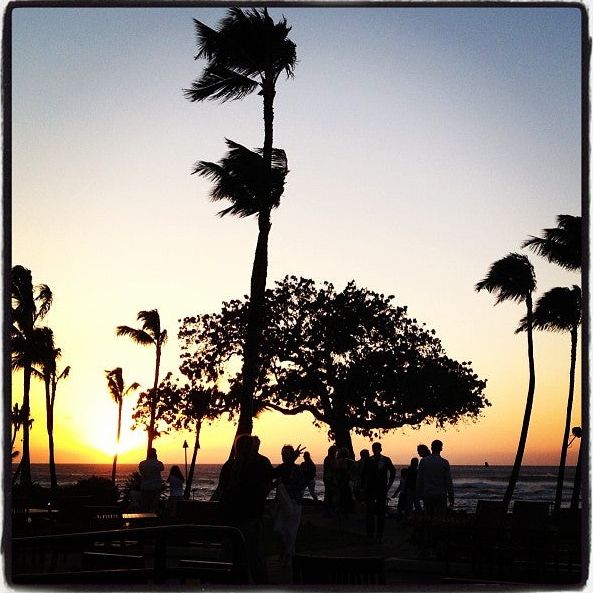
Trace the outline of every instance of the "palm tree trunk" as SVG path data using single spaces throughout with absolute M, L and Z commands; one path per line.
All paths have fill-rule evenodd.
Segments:
M 155 371 L 154 384 L 151 397 L 150 410 L 150 418 L 148 434 L 147 453 L 147 457 L 150 450 L 153 446 L 156 411 L 157 402 L 158 384 L 160 361 L 161 353 L 159 344 L 157 342 L 156 351 L 156 358 Z M 161 336 L 157 336 L 157 340 L 159 340 Z
M 266 72 L 262 85 L 263 95 L 264 141 L 262 157 L 264 161 L 264 170 L 266 177 L 264 181 L 264 202 L 269 205 L 261 210 L 258 217 L 258 223 L 259 231 L 251 278 L 251 291 L 248 315 L 247 331 L 243 354 L 243 382 L 240 407 L 240 413 L 236 435 L 243 434 L 251 434 L 253 427 L 253 401 L 259 368 L 259 353 L 265 315 L 264 305 L 268 263 L 268 239 L 271 226 L 270 217 L 270 199 L 273 139 L 273 126 L 274 114 L 273 105 L 275 94 L 273 72 Z
M 529 293 L 526 299 L 527 311 L 527 332 L 528 348 L 529 378 L 528 391 L 522 427 L 515 460 L 507 488 L 503 498 L 503 505 L 505 509 L 508 509 L 518 478 L 525 449 L 533 404 L 535 387 L 535 373 L 533 343 L 533 317 L 531 293 Z
M 199 439 L 200 435 L 202 422 L 199 419 L 197 422 L 196 420 L 195 439 L 194 446 L 189 470 L 185 486 L 184 493 L 184 499 L 189 501 L 191 490 L 191 485 L 192 485 L 195 468 L 198 450 L 200 447 L 200 443 Z
M 48 435 L 49 468 L 50 476 L 50 487 L 54 492 L 57 488 L 57 480 L 55 464 L 53 429 L 53 410 L 51 396 L 51 386 L 50 382 L 51 380 L 49 376 L 47 376 L 44 381 L 45 385 L 46 409 L 46 427 Z
M 581 486 L 582 459 L 583 453 L 583 438 L 585 438 L 585 431 L 583 430 L 581 441 L 579 447 L 579 451 L 576 468 L 575 469 L 573 492 L 572 492 L 570 508 L 572 510 L 577 510 L 579 506 L 579 502 Z
M 566 461 L 570 431 L 571 419 L 574 391 L 575 376 L 577 341 L 578 337 L 577 328 L 573 327 L 571 331 L 571 360 L 569 378 L 569 390 L 567 403 L 565 425 L 561 450 L 554 506 L 554 513 L 558 514 L 561 508 L 562 502 L 562 495 Z
M 116 446 L 116 450 L 114 456 L 112 468 L 112 481 L 115 485 L 116 479 L 116 471 L 120 438 L 123 400 L 118 402 L 118 418 L 117 423 Z
M 27 488 L 32 485 L 30 462 L 30 451 L 29 436 L 30 428 L 29 424 L 30 412 L 30 393 L 31 371 L 31 363 L 27 360 L 24 365 L 24 377 L 23 410 L 23 449 L 20 466 L 20 483 Z

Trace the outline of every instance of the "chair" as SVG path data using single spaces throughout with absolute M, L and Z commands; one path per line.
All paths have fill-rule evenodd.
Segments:
M 314 585 L 327 584 L 354 585 L 380 585 L 385 584 L 385 570 L 384 557 L 341 557 L 315 556 L 298 554 L 293 557 L 293 584 Z
M 506 509 L 502 501 L 488 500 L 478 500 L 475 514 L 471 544 L 471 560 L 473 573 L 483 570 L 485 566 L 495 564 L 500 570 L 500 551 L 504 541 L 506 518 Z

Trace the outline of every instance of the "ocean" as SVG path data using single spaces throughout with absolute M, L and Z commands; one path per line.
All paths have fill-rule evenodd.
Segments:
M 511 471 L 511 466 L 496 466 L 456 465 L 451 468 L 455 492 L 455 509 L 473 512 L 479 499 L 502 499 Z M 557 468 L 552 466 L 524 466 L 521 470 L 513 499 L 553 502 L 555 495 Z M 111 478 L 111 464 L 82 464 L 56 464 L 58 484 L 63 485 L 73 484 L 81 479 L 93 476 Z M 196 500 L 208 500 L 216 487 L 221 464 L 197 464 L 192 490 L 192 497 Z M 42 486 L 49 486 L 49 469 L 47 464 L 31 464 L 32 480 Z M 570 504 L 575 467 L 566 467 L 563 495 L 563 507 Z M 119 464 L 117 468 L 117 483 L 120 489 L 132 472 L 137 471 L 137 464 Z M 323 496 L 322 468 L 317 465 L 316 494 Z M 397 474 L 394 486 L 398 484 L 401 467 L 396 465 Z M 167 475 L 171 465 L 165 464 L 164 479 Z M 397 500 L 389 499 L 390 506 L 395 506 Z M 179 464 L 183 472 L 185 466 Z M 310 496 L 307 490 L 305 496 Z

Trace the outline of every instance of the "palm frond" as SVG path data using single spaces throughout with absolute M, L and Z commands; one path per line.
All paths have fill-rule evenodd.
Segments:
M 145 331 L 127 326 L 118 326 L 116 329 L 116 335 L 129 337 L 135 342 L 142 345 L 149 345 L 154 344 L 153 338 Z
M 241 217 L 245 217 L 257 214 L 267 205 L 272 209 L 278 206 L 284 190 L 285 179 L 288 172 L 286 153 L 281 149 L 272 149 L 272 163 L 270 195 L 269 201 L 262 201 L 262 197 L 268 193 L 264 181 L 266 177 L 262 149 L 251 150 L 229 139 L 225 139 L 229 150 L 218 164 L 205 161 L 196 162 L 193 172 L 213 181 L 214 185 L 210 193 L 211 201 L 229 200 L 232 205 L 218 213 L 222 216 L 231 214 Z
M 70 366 L 66 366 L 57 378 L 58 381 L 65 379 L 69 376 L 71 368 Z
M 222 67 L 213 67 L 206 67 L 200 78 L 194 81 L 189 89 L 183 89 L 183 93 L 185 98 L 193 102 L 198 102 L 206 100 L 220 100 L 223 102 L 230 100 L 239 100 L 252 93 L 260 86 L 258 82 L 244 75 Z
M 164 345 L 167 341 L 168 337 L 167 330 L 163 330 L 160 335 L 160 336 L 159 340 L 161 345 Z
M 492 264 L 485 278 L 476 284 L 475 289 L 477 291 L 485 290 L 493 294 L 497 295 L 495 305 L 508 300 L 518 302 L 526 301 L 528 295 L 534 291 L 536 287 L 536 281 L 534 268 L 526 256 L 516 253 L 511 253 Z
M 582 258 L 582 222 L 580 216 L 561 215 L 557 216 L 557 227 L 553 228 L 543 229 L 543 237 L 530 236 L 527 240 L 523 242 L 522 247 L 528 247 L 537 254 L 562 267 L 569 270 L 577 270 L 581 268 Z
M 47 285 L 42 284 L 35 287 L 36 291 L 35 301 L 37 305 L 37 310 L 36 319 L 42 319 L 46 316 L 50 309 L 53 301 L 53 295 L 51 291 Z
M 581 318 L 581 290 L 577 285 L 571 288 L 565 287 L 556 287 L 547 292 L 537 301 L 533 314 L 533 327 L 540 330 L 555 332 L 569 332 L 580 324 Z M 515 334 L 527 330 L 527 317 L 525 316 L 520 321 Z
M 145 331 L 150 334 L 153 334 L 155 337 L 159 335 L 160 331 L 160 317 L 157 309 L 151 309 L 153 310 L 140 311 L 137 316 L 137 320 L 142 322 L 142 326 Z
M 133 383 L 127 387 L 123 393 L 123 396 L 125 396 L 141 387 L 139 386 L 141 385 L 137 382 L 135 382 Z

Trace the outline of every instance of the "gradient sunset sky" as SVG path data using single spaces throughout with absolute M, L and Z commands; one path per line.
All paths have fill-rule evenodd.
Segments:
M 440 438 L 445 442 L 444 456 L 454 464 L 475 463 L 510 464 L 514 459 L 527 390 L 526 336 L 513 334 L 525 306 L 506 302 L 493 308 L 494 296 L 473 291 L 492 263 L 513 250 L 528 254 L 537 271 L 538 297 L 551 288 L 582 283 L 578 274 L 565 272 L 519 246 L 524 239 L 556 224 L 557 214 L 581 215 L 581 14 L 576 8 L 356 8 L 300 7 L 269 10 L 274 20 L 286 15 L 299 60 L 293 80 L 279 79 L 275 104 L 275 145 L 287 152 L 290 171 L 281 207 L 273 213 L 268 285 L 288 274 L 330 281 L 340 290 L 348 281 L 387 294 L 438 333 L 450 357 L 471 362 L 479 377 L 488 379 L 486 394 L 492 404 L 478 421 L 438 431 L 432 426 L 395 431 L 382 438 L 384 451 L 399 465 L 409 462 L 418 443 Z M 113 451 L 117 408 L 108 395 L 104 371 L 121 365 L 125 380 L 151 387 L 155 352 L 114 335 L 117 324 L 136 326 L 137 311 L 157 308 L 171 338 L 163 353 L 162 375 L 178 368 L 177 320 L 189 315 L 219 310 L 222 301 L 247 295 L 257 232 L 257 221 L 215 217 L 221 206 L 208 201 L 209 182 L 189 174 L 196 160 L 218 161 L 225 151 L 225 136 L 252 148 L 263 145 L 262 99 L 255 94 L 239 102 L 190 104 L 181 94 L 201 72 L 205 61 L 197 61 L 193 17 L 214 27 L 226 11 L 220 8 L 21 8 L 12 11 L 12 263 L 31 268 L 34 282 L 50 285 L 55 302 L 46 320 L 63 352 L 61 365 L 72 365 L 71 377 L 60 385 L 56 403 L 56 462 L 109 462 Z M 568 387 L 569 335 L 535 333 L 536 393 L 525 464 L 558 463 Z M 319 463 L 329 443 L 326 433 L 314 429 L 311 416 L 287 417 L 269 411 L 254 422 L 264 453 L 277 462 L 283 443 L 305 444 Z M 199 462 L 225 460 L 236 427 L 224 420 L 204 429 Z M 42 384 L 33 383 L 32 462 L 48 460 Z M 146 439 L 144 431 L 129 432 L 130 398 L 120 463 L 143 459 Z M 185 432 L 156 440 L 161 460 L 181 463 Z M 13 398 L 22 401 L 22 375 L 14 374 Z M 370 445 L 369 440 L 354 438 L 355 451 Z M 572 425 L 580 425 L 580 404 L 576 403 Z M 575 463 L 577 446 L 569 448 L 569 463 Z

